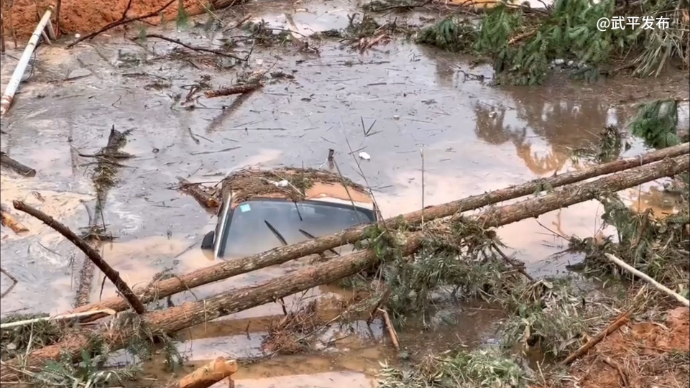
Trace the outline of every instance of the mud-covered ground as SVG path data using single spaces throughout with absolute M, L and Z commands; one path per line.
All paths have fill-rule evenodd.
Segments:
M 676 73 L 649 80 L 614 79 L 592 84 L 577 84 L 557 75 L 544 87 L 497 88 L 464 77 L 471 61 L 398 39 L 360 53 L 343 47 L 336 41 L 324 41 L 319 47 L 320 55 L 298 53 L 294 47 L 254 48 L 245 69 L 224 60 L 220 70 L 205 59 L 169 56 L 176 46 L 153 38 L 140 45 L 122 37 L 122 31 L 113 33 L 66 51 L 63 46 L 74 37 L 67 36 L 55 46 L 40 46 L 8 116 L 2 120 L 2 151 L 39 171 L 34 178 L 25 178 L 3 168 L 1 194 L 3 204 L 18 198 L 36 206 L 76 230 L 89 225 L 89 213 L 104 220 L 115 240 L 102 245 L 102 254 L 130 285 L 145 284 L 165 268 L 181 274 L 212 264 L 213 260 L 199 250 L 199 241 L 217 222 L 193 200 L 175 189 L 178 175 L 194 181 L 216 182 L 226 173 L 244 166 L 289 166 L 324 167 L 329 149 L 334 149 L 343 174 L 361 183 L 354 157 L 364 150 L 372 159 L 359 161 L 385 217 L 452 200 L 583 167 L 588 162 L 572 157 L 573 151 L 598 143 L 600 130 L 609 123 L 624 128 L 634 112 L 633 104 L 646 99 L 687 94 L 687 77 Z M 16 216 L 31 232 L 19 236 L 2 227 L 2 266 L 20 281 L 2 301 L 2 313 L 61 312 L 72 308 L 83 255 L 53 230 L 22 213 Z M 371 386 L 380 361 L 396 359 L 377 320 L 372 327 L 329 346 L 322 353 L 280 357 L 243 367 L 236 376 L 238 387 L 267 387 L 280 381 L 280 386 Z M 593 236 L 601 229 L 601 204 L 588 202 L 500 228 L 499 235 L 534 276 L 559 273 L 578 256 L 550 256 L 567 248 L 547 228 L 564 235 Z M 198 329 L 179 347 L 190 359 L 188 368 L 218 356 L 249 358 L 261 355 L 260 343 L 269 319 L 283 314 L 278 303 L 255 308 L 224 319 L 243 322 Z M 336 0 L 327 2 L 263 3 L 244 6 L 224 15 L 234 22 L 251 13 L 253 22 L 264 19 L 277 28 L 290 28 L 304 34 L 348 26 L 348 15 L 357 11 L 354 4 Z M 491 324 L 501 317 L 483 306 L 462 306 L 441 313 L 455 318 L 438 320 L 440 329 L 433 335 L 419 336 L 423 330 L 413 324 L 400 335 L 403 345 L 413 350 L 447 344 L 458 334 L 461 342 L 474 345 L 491 340 Z M 108 192 L 103 214 L 96 214 L 92 159 L 77 153 L 92 154 L 105 145 L 111 128 L 132 131 L 123 150 L 136 156 L 117 171 L 115 185 Z M 242 97 L 201 98 L 193 110 L 179 104 L 194 83 L 207 82 L 214 88 L 234 83 L 240 70 L 268 70 L 294 76 L 269 82 L 260 90 Z M 171 298 L 175 304 L 282 275 L 301 264 L 290 263 L 205 286 Z M 673 211 L 673 201 L 654 184 L 621 193 L 636 208 L 654 207 L 657 213 Z M 172 25 L 147 30 L 202 46 L 222 43 L 223 34 L 197 28 L 177 33 Z M 6 84 L 21 52 L 10 45 L 2 63 L 2 86 Z M 94 281 L 90 300 L 114 295 L 114 288 L 107 283 L 101 293 L 101 274 Z M 346 296 L 347 291 L 320 286 L 305 297 L 327 294 Z M 638 155 L 645 150 L 641 142 L 630 138 L 631 147 L 620 156 Z M 479 66 L 470 71 L 491 78 L 491 68 Z M 371 135 L 365 137 L 361 124 L 373 126 Z M 421 150 L 424 156 L 424 189 L 422 193 Z M 687 127 L 687 111 L 683 111 L 680 124 Z M 251 48 L 239 46 L 238 51 L 245 55 Z M 160 364 L 147 369 L 157 375 Z M 10 282 L 2 276 L 3 291 Z

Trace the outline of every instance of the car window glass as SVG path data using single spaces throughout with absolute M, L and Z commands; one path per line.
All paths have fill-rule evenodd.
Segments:
M 267 200 L 259 201 L 243 202 L 234 209 L 230 226 L 224 241 L 223 257 L 241 257 L 265 251 L 283 245 L 279 237 L 272 231 L 271 226 L 289 245 L 309 239 L 302 231 L 317 237 L 333 233 L 363 223 L 369 223 L 374 221 L 373 211 L 362 209 L 355 211 L 353 207 L 316 202 L 299 202 Z

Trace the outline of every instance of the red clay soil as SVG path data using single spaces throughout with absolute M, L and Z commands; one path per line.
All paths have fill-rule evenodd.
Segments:
M 690 309 L 681 307 L 668 312 L 664 324 L 647 322 L 625 326 L 595 346 L 585 358 L 574 364 L 570 370 L 570 374 L 579 380 L 579 387 L 585 388 L 652 387 L 688 387 L 690 340 Z
M 85 35 L 121 18 L 129 0 L 62 0 L 60 14 L 60 28 L 63 33 Z M 7 42 L 12 42 L 12 30 L 16 33 L 20 46 L 23 46 L 23 40 L 31 34 L 35 28 L 38 21 L 47 7 L 51 5 L 55 8 L 58 0 L 3 0 L 3 25 Z M 170 0 L 133 0 L 127 16 L 134 17 L 155 11 L 164 5 Z M 203 12 L 201 0 L 184 0 L 185 8 L 190 15 L 198 14 Z M 175 20 L 178 7 L 178 1 L 176 1 L 165 10 L 165 20 Z M 146 22 L 155 25 L 160 24 L 160 16 L 150 17 Z M 108 32 L 112 33 L 119 30 L 115 29 Z

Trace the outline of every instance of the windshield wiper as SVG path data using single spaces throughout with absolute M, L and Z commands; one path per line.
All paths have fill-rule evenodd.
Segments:
M 289 245 L 284 237 L 266 220 L 264 220 L 264 221 L 267 226 L 280 241 L 283 245 Z
M 316 239 L 316 237 L 308 232 L 302 229 L 298 229 L 302 234 L 311 239 Z M 340 254 L 334 250 L 332 249 L 328 249 L 329 251 L 337 256 L 340 256 Z

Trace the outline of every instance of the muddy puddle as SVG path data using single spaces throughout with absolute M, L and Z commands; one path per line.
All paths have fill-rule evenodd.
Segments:
M 198 249 L 203 235 L 214 228 L 216 220 L 191 198 L 174 189 L 178 176 L 201 182 L 215 182 L 228 172 L 246 166 L 298 166 L 325 168 L 329 148 L 333 150 L 344 175 L 361 182 L 355 157 L 363 150 L 372 160 L 358 160 L 385 217 L 468 196 L 585 167 L 589 162 L 572 154 L 599 141 L 600 130 L 607 124 L 623 125 L 633 118 L 633 102 L 649 95 L 673 93 L 672 85 L 685 85 L 682 75 L 632 82 L 609 80 L 587 85 L 556 80 L 547 87 L 497 88 L 464 78 L 470 61 L 400 40 L 361 53 L 342 48 L 335 42 L 323 42 L 318 56 L 278 47 L 253 50 L 247 69 L 268 69 L 294 75 L 294 79 L 281 80 L 247 96 L 205 99 L 193 110 L 176 103 L 205 75 L 213 87 L 233 84 L 238 72 L 164 57 L 174 46 L 153 39 L 140 46 L 112 32 L 109 40 L 82 44 L 69 51 L 57 46 L 40 47 L 29 82 L 22 85 L 9 116 L 2 120 L 2 151 L 39 171 L 35 178 L 24 178 L 3 169 L 0 195 L 4 204 L 20 198 L 57 218 L 74 230 L 87 227 L 96 198 L 91 159 L 77 155 L 93 153 L 106 145 L 111 128 L 132 131 L 123 150 L 136 156 L 115 172 L 115 181 L 105 198 L 101 217 L 114 241 L 102 243 L 101 252 L 130 285 L 145 285 L 162 270 L 184 273 L 213 264 L 214 259 Z M 395 362 L 401 355 L 392 348 L 379 320 L 369 325 L 359 320 L 343 333 L 333 330 L 322 349 L 306 354 L 283 356 L 244 365 L 236 375 L 237 387 L 320 387 L 335 386 L 373 387 L 380 362 Z M 2 312 L 61 312 L 72 307 L 83 256 L 51 229 L 23 214 L 16 215 L 31 231 L 22 236 L 2 228 L 2 265 L 20 281 L 2 301 Z M 567 246 L 550 231 L 587 238 L 601 230 L 601 204 L 591 201 L 500 228 L 499 235 L 534 276 L 554 275 L 581 258 L 571 255 L 552 256 Z M 183 369 L 190 370 L 219 355 L 250 359 L 262 356 L 261 341 L 270 323 L 283 315 L 280 303 L 258 307 L 188 330 L 178 350 L 189 357 Z M 492 327 L 502 316 L 485 306 L 462 305 L 438 311 L 437 330 L 429 331 L 412 323 L 399 333 L 405 352 L 416 353 L 454 343 L 475 346 L 491 339 Z M 294 5 L 277 2 L 253 4 L 233 13 L 247 12 L 277 28 L 292 28 L 303 34 L 345 27 L 355 5 L 341 1 L 322 3 L 307 1 Z M 198 288 L 162 302 L 177 305 L 233 288 L 255 284 L 297 269 L 302 263 L 287 263 Z M 656 213 L 673 212 L 673 200 L 658 182 L 621 193 L 636 208 L 652 207 Z M 176 33 L 170 25 L 160 33 L 199 44 L 224 37 L 198 29 Z M 299 296 L 300 301 L 328 296 L 346 297 L 348 291 L 322 286 Z M 91 301 L 112 296 L 115 291 L 100 275 L 92 282 Z M 21 52 L 10 49 L 2 65 L 2 85 L 6 84 Z M 630 148 L 616 156 L 629 157 L 646 151 L 642 143 L 630 138 Z M 166 379 L 161 363 L 148 363 L 145 370 L 151 378 Z M 471 70 L 491 78 L 489 66 Z M 373 128 L 369 137 L 363 134 L 362 123 Z M 296 297 L 284 299 L 287 306 L 297 305 Z M 424 161 L 424 189 L 422 193 L 422 149 Z M 687 109 L 680 121 L 687 127 Z

